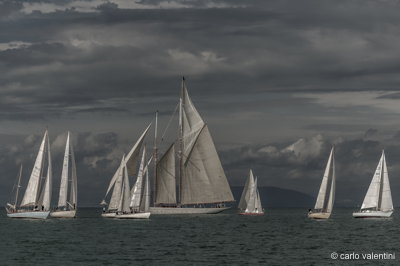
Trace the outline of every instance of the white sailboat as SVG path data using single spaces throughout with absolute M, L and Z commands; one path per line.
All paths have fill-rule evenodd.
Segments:
M 158 162 L 157 159 L 157 139 L 155 139 L 155 152 L 154 157 L 155 163 L 154 193 L 153 197 L 154 203 L 154 207 L 149 208 L 152 214 L 203 214 L 218 213 L 229 208 L 224 204 L 235 200 L 234 199 L 207 125 L 203 120 L 190 99 L 183 77 L 179 107 L 179 117 L 178 140 L 170 146 Z M 178 171 L 175 171 L 175 158 L 176 154 L 178 161 Z M 178 149 L 177 155 L 174 149 Z M 178 186 L 178 194 L 176 190 Z
M 70 132 L 68 132 L 67 137 L 64 156 L 63 165 L 61 176 L 60 188 L 59 195 L 59 199 L 57 209 L 51 212 L 50 215 L 51 217 L 60 218 L 73 218 L 76 216 L 77 204 L 77 180 L 75 160 L 72 144 L 71 146 L 70 141 Z M 68 186 L 70 191 L 69 195 L 69 199 L 67 201 L 68 190 Z M 69 163 L 71 160 L 71 171 L 69 171 Z M 68 178 L 71 174 L 71 179 Z
M 18 193 L 20 186 L 20 181 L 22 173 L 22 169 L 21 167 L 17 186 L 15 204 L 10 204 L 8 203 L 6 208 L 8 217 L 13 218 L 21 218 L 44 219 L 48 217 L 50 210 L 52 183 L 52 168 L 50 146 L 47 129 L 42 140 L 39 150 L 24 196 L 19 206 L 18 205 Z M 46 161 L 46 152 L 47 154 L 47 171 L 45 176 L 43 177 L 45 163 Z
M 352 213 L 354 218 L 387 218 L 391 216 L 393 212 L 393 205 L 390 186 L 387 167 L 386 162 L 384 151 L 382 151 L 382 154 L 374 175 L 371 182 L 368 190 L 361 207 L 360 211 Z
M 125 190 L 130 191 L 129 183 L 128 174 L 133 175 L 133 173 L 136 173 L 136 169 L 140 158 L 140 151 L 143 145 L 143 142 L 148 131 L 151 125 L 151 123 L 145 130 L 130 151 L 127 156 L 124 157 L 121 162 L 120 165 L 112 178 L 103 200 L 100 204 L 104 206 L 103 209 L 102 217 L 114 218 L 123 208 L 129 208 L 130 197 L 130 193 L 122 192 Z M 109 204 L 105 200 L 112 188 L 112 192 Z M 123 202 L 128 204 L 121 207 L 121 197 L 123 198 Z M 125 171 L 127 172 L 125 175 Z
M 335 193 L 335 184 L 336 180 L 335 171 L 334 147 L 332 147 L 328 161 L 326 167 L 319 191 L 315 206 L 313 210 L 309 212 L 308 217 L 315 219 L 327 219 L 330 217 L 334 203 Z
M 145 160 L 146 152 L 145 147 L 143 150 L 141 163 L 135 184 L 129 192 L 129 184 L 128 173 L 126 169 L 126 165 L 124 166 L 123 177 L 123 181 L 124 179 L 122 190 L 119 208 L 115 218 L 124 219 L 147 219 L 150 217 L 150 213 L 149 209 L 150 205 L 150 190 L 148 168 L 149 161 L 145 167 Z
M 239 203 L 240 215 L 250 215 L 254 216 L 258 215 L 264 215 L 264 212 L 261 203 L 259 192 L 257 186 L 257 178 L 254 178 L 252 170 L 250 170 L 249 176 L 247 180 Z

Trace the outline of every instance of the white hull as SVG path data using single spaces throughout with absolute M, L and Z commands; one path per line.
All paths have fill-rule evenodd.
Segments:
M 231 207 L 217 208 L 189 208 L 169 207 L 150 207 L 150 210 L 151 214 L 158 215 L 179 215 L 184 214 L 182 215 L 189 214 L 214 214 L 219 213 L 230 208 Z
M 136 213 L 122 214 L 118 214 L 114 216 L 115 218 L 122 219 L 147 219 L 149 218 L 151 213 L 150 212 L 146 212 L 144 213 Z
M 324 212 L 320 212 L 318 213 L 310 213 L 308 214 L 308 218 L 315 219 L 328 219 L 330 217 L 331 213 Z
M 353 215 L 354 218 L 388 218 L 392 215 L 393 211 L 366 211 L 364 212 L 354 212 Z
M 48 216 L 50 212 L 51 211 L 25 211 L 23 212 L 7 213 L 7 216 L 11 218 L 17 218 L 34 219 L 46 219 Z
M 107 218 L 114 218 L 116 215 L 116 213 L 102 213 L 101 216 Z
M 76 210 L 73 210 L 69 211 L 54 211 L 50 213 L 50 216 L 56 218 L 74 218 L 76 215 Z

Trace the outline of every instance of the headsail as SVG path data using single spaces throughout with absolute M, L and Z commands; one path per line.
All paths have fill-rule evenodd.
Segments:
M 325 170 L 323 178 L 321 184 L 316 202 L 314 209 L 316 210 L 320 210 L 328 212 L 330 212 L 333 206 L 334 193 L 335 192 L 331 190 L 334 188 L 335 177 L 334 179 L 334 172 L 333 168 L 334 168 L 333 164 L 334 148 L 332 148 L 330 154 Z M 330 205 L 329 207 L 328 209 L 328 205 Z M 329 204 L 327 203 L 330 202 Z
M 68 131 L 67 137 L 64 155 L 63 166 L 61 176 L 60 189 L 59 194 L 58 207 L 63 207 L 67 206 L 67 194 L 68 190 L 69 162 L 69 155 L 70 147 L 69 149 L 70 135 Z
M 254 184 L 254 178 L 252 170 L 250 169 L 249 177 L 248 177 L 244 188 L 242 193 L 238 207 L 239 209 L 244 210 L 247 208 L 247 203 L 249 202 L 250 196 L 250 191 Z
M 23 198 L 21 202 L 21 207 L 28 206 L 33 206 L 37 203 L 38 197 L 39 184 L 42 172 L 43 163 L 45 152 L 46 141 L 48 136 L 48 131 L 46 130 L 42 141 L 39 150 L 28 184 Z
M 134 209 L 138 209 L 140 205 L 140 203 L 142 196 L 143 179 L 145 164 L 146 149 L 144 148 L 142 153 L 142 157 L 136 181 L 131 191 L 131 196 L 130 207 Z
M 387 167 L 386 162 L 386 158 L 383 152 L 384 159 L 383 166 L 383 178 L 382 182 L 383 182 L 382 186 L 381 199 L 380 210 L 385 211 L 393 210 L 393 205 L 390 186 L 389 180 Z
M 376 170 L 369 187 L 366 195 L 362 204 L 362 205 L 361 209 L 378 208 L 378 204 L 380 192 L 381 182 L 383 170 L 384 157 L 384 153 L 382 153 L 381 157 L 377 166 Z

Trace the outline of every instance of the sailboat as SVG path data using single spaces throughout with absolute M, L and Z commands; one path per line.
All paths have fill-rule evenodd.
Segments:
M 140 151 L 142 148 L 144 140 L 149 129 L 151 125 L 151 123 L 145 130 L 127 155 L 122 158 L 120 165 L 116 171 L 110 182 L 104 198 L 100 204 L 103 205 L 103 210 L 102 217 L 113 218 L 117 216 L 117 212 L 126 212 L 129 208 L 131 198 L 130 194 L 129 179 L 128 175 L 133 175 L 133 173 L 136 173 L 136 169 L 140 158 Z M 112 192 L 109 204 L 105 200 L 112 188 Z M 126 205 L 121 206 L 121 202 Z
M 382 154 L 375 172 L 361 207 L 360 211 L 352 213 L 354 218 L 387 218 L 391 216 L 393 212 L 393 205 L 390 186 L 387 167 L 386 162 L 384 151 L 382 151 Z
M 149 181 L 148 164 L 152 161 L 150 160 L 145 167 L 145 163 L 146 149 L 144 148 L 143 150 L 141 163 L 139 169 L 136 181 L 130 192 L 129 189 L 129 182 L 127 169 L 126 164 L 121 168 L 122 170 L 121 176 L 123 180 L 122 191 L 118 211 L 115 218 L 124 219 L 148 219 L 151 214 L 149 210 L 150 204 L 150 186 Z
M 185 83 L 184 77 L 182 81 L 181 94 L 179 104 L 179 115 L 178 140 L 171 145 L 158 162 L 157 159 L 157 138 L 155 136 L 154 159 L 155 171 L 153 200 L 155 205 L 149 209 L 152 214 L 204 214 L 219 213 L 229 208 L 224 204 L 235 201 L 223 169 L 214 144 L 207 125 L 203 120 L 190 99 Z M 175 164 L 176 155 L 178 160 L 178 168 Z M 156 127 L 155 134 L 157 136 L 157 125 Z M 177 148 L 178 152 L 174 152 Z
M 76 216 L 77 202 L 77 180 L 75 160 L 72 144 L 71 146 L 70 141 L 70 132 L 68 132 L 67 137 L 64 156 L 63 165 L 61 176 L 60 188 L 59 195 L 59 199 L 57 209 L 51 212 L 50 215 L 51 217 L 62 218 L 73 218 Z M 69 181 L 69 163 L 71 160 L 71 178 Z M 69 195 L 69 199 L 67 201 L 68 190 L 68 186 L 70 191 Z
M 16 188 L 16 196 L 14 204 L 8 203 L 6 209 L 8 217 L 16 218 L 46 219 L 50 212 L 50 208 L 52 185 L 52 168 L 50 146 L 48 135 L 48 131 L 46 130 L 39 149 L 34 166 L 32 170 L 30 178 L 22 200 L 18 207 L 18 195 L 22 172 L 22 166 L 20 169 L 20 174 L 18 178 L 18 182 Z M 46 152 L 47 154 L 47 171 L 45 176 L 43 176 L 46 159 Z
M 334 147 L 332 147 L 323 177 L 314 209 L 308 213 L 308 217 L 315 219 L 327 219 L 330 217 L 334 203 L 335 193 L 335 184 L 336 180 L 335 171 Z
M 264 215 L 264 212 L 262 208 L 259 192 L 257 186 L 257 178 L 254 178 L 252 170 L 250 170 L 249 176 L 247 180 L 239 203 L 240 215 Z

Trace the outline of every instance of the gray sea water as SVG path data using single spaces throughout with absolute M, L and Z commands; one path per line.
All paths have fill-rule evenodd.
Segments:
M 215 215 L 187 216 L 153 216 L 148 220 L 119 220 L 100 218 L 101 209 L 93 208 L 81 208 L 78 212 L 78 217 L 74 219 L 22 220 L 6 218 L 5 211 L 0 212 L 0 265 L 219 265 L 378 265 L 389 265 L 400 264 L 400 216 L 399 210 L 395 211 L 393 218 L 382 220 L 364 220 L 351 218 L 352 209 L 336 209 L 330 220 L 322 221 L 309 220 L 306 216 L 307 209 L 268 209 L 265 216 L 256 217 L 240 216 L 233 211 Z M 361 255 L 373 253 L 377 254 L 390 253 L 399 257 L 395 259 L 364 260 Z M 340 256 L 344 254 L 358 254 L 361 258 L 350 260 L 330 258 L 334 251 Z

